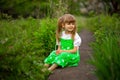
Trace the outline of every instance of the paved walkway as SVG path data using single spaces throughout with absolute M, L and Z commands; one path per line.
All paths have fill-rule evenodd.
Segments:
M 89 60 L 89 59 L 92 53 L 92 49 L 89 47 L 89 43 L 93 41 L 94 40 L 93 35 L 92 33 L 85 29 L 84 29 L 80 32 L 80 36 L 82 39 L 82 43 L 80 47 L 81 62 L 80 60 L 79 66 L 75 67 L 60 68 L 56 69 L 53 74 L 50 75 L 48 79 L 49 80 L 97 80 L 97 79 L 93 73 L 93 66 L 92 66 L 86 62 Z

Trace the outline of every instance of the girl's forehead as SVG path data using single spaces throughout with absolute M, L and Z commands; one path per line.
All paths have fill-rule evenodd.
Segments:
M 67 18 L 63 21 L 68 23 L 72 23 L 76 22 L 74 18 Z
M 75 23 L 75 21 L 66 21 L 63 23 Z

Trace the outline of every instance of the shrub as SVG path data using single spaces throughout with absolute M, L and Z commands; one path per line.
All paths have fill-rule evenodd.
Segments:
M 58 20 L 54 19 L 53 20 L 47 19 L 45 19 L 41 21 L 40 25 L 42 25 L 35 33 L 34 31 L 34 35 L 36 38 L 36 42 L 38 43 L 42 43 L 41 48 L 42 50 L 42 48 L 46 50 L 44 52 L 46 56 L 47 55 L 54 49 L 55 49 L 55 42 L 56 44 L 55 37 L 55 31 L 57 27 L 57 22 L 56 21 Z
M 55 39 L 54 37 L 55 33 L 55 26 L 56 20 L 49 19 L 39 20 L 31 18 L 27 18 L 29 19 L 24 19 L 8 21 L 3 21 L 5 20 L 0 21 L 1 26 L 0 27 L 0 33 L 1 31 L 0 38 L 0 79 L 3 80 L 45 80 L 47 77 L 49 73 L 43 72 L 41 71 L 43 67 L 43 60 L 46 54 L 47 54 L 51 51 L 50 50 L 54 49 Z
M 88 22 L 88 28 L 92 30 L 94 32 L 94 36 L 95 36 L 97 42 L 101 42 L 101 40 L 109 35 L 112 35 L 110 36 L 115 35 L 120 35 L 120 31 L 119 33 L 120 29 L 120 25 L 119 27 L 120 23 L 119 20 L 120 22 L 120 18 L 118 17 L 116 17 L 116 15 L 111 16 L 107 15 L 100 15 L 89 19 Z

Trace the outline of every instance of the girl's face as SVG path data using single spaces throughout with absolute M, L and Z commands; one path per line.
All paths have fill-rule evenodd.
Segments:
M 72 32 L 74 29 L 75 28 L 75 24 L 73 23 L 65 23 L 63 27 L 65 30 L 65 31 L 70 32 Z

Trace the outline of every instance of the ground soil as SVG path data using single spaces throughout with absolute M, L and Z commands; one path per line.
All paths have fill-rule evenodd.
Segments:
M 93 74 L 93 71 L 94 69 L 92 65 L 88 64 L 88 60 L 91 58 L 92 54 L 92 49 L 89 45 L 93 40 L 94 42 L 94 38 L 92 32 L 91 32 L 86 29 L 82 29 L 79 34 L 82 40 L 82 43 L 80 47 L 80 51 L 81 61 L 80 60 L 79 66 L 75 67 L 58 68 L 51 74 L 50 75 L 48 79 L 49 80 L 97 80 L 96 76 Z

